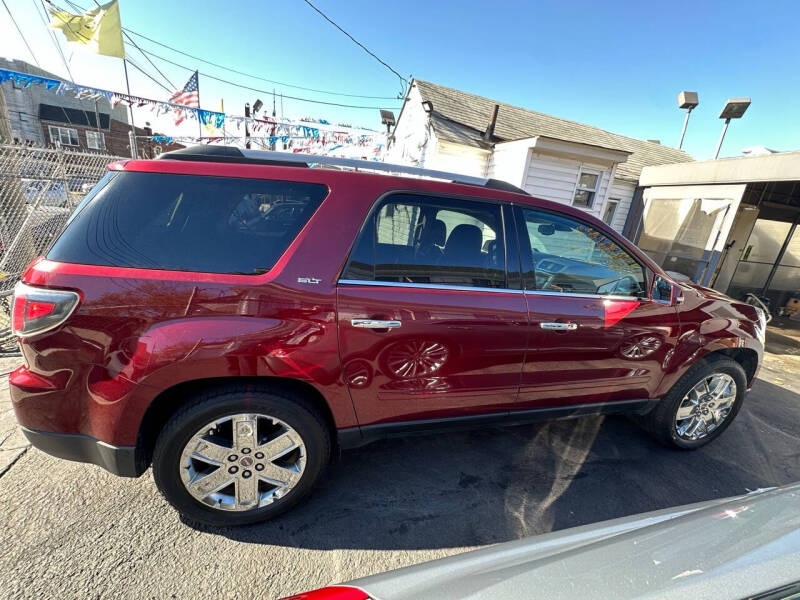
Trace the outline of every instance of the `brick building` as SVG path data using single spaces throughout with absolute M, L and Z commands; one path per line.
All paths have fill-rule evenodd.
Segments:
M 12 141 L 43 146 L 53 146 L 59 143 L 62 147 L 79 151 L 100 152 L 120 156 L 130 156 L 128 109 L 123 104 L 113 108 L 105 98 L 94 100 L 76 98 L 69 94 L 60 94 L 36 84 L 25 87 L 9 81 L 0 85 L 0 134 Z M 0 68 L 57 79 L 56 75 L 23 61 L 0 58 Z M 155 145 L 138 137 L 139 157 L 152 158 L 157 151 Z M 136 127 L 136 136 L 152 135 L 152 129 Z M 160 150 L 167 151 L 184 147 L 179 144 L 172 144 L 167 147 L 159 146 Z

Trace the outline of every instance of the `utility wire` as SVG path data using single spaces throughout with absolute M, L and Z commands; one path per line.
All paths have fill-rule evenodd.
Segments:
M 74 78 L 68 62 L 58 41 L 54 31 L 49 26 L 49 24 L 46 18 L 46 8 L 44 14 L 42 13 L 43 5 L 40 6 L 40 0 L 32 0 L 38 14 L 44 25 L 49 37 L 53 42 L 59 54 L 69 76 L 70 80 L 74 83 Z
M 259 80 L 281 86 L 313 92 L 338 96 L 368 99 L 391 100 L 396 100 L 396 97 L 388 96 L 376 96 L 338 92 L 307 87 L 297 85 L 261 77 L 197 56 L 181 50 L 126 27 L 122 27 L 123 32 L 127 34 L 129 33 L 177 53 L 201 62 L 250 78 Z M 70 0 L 66 0 L 75 10 L 79 10 L 85 13 L 85 9 Z M 131 42 L 141 51 L 143 50 L 139 47 L 126 35 Z M 158 57 L 168 62 L 170 62 L 162 57 Z
M 340 31 L 361 48 L 399 78 L 401 82 L 407 85 L 407 80 L 388 64 L 371 51 L 335 22 L 331 19 L 323 12 L 308 0 L 303 0 L 303 1 L 326 20 Z
M 41 68 L 40 64 L 27 40 L 6 3 L 6 0 L 2 0 L 2 3 L 16 28 L 25 45 L 37 66 Z
M 283 97 L 287 99 L 339 107 L 376 110 L 385 109 L 388 107 L 355 105 L 331 102 L 291 96 L 283 94 Z M 210 74 L 198 71 L 201 76 L 236 87 L 269 95 L 273 94 L 273 90 L 265 90 L 248 86 L 211 75 Z M 191 71 L 197 70 L 171 60 L 147 50 L 142 51 L 148 54 L 173 65 Z
M 156 84 L 169 93 L 174 92 L 174 85 L 172 91 L 168 88 L 133 61 L 130 57 L 127 57 L 123 60 L 126 60 L 140 72 Z M 83 8 L 69 0 L 65 1 L 75 10 L 86 12 Z M 134 45 L 146 59 L 152 63 L 149 58 L 145 54 L 143 50 L 134 43 Z M 91 41 L 90 39 L 78 31 L 74 32 L 80 37 L 87 41 Z M 165 77 L 168 83 L 170 81 Z M 153 65 L 157 70 L 159 69 Z
M 290 96 L 285 94 L 282 96 L 288 99 L 324 105 L 348 108 L 376 110 L 384 109 L 388 107 L 354 105 L 316 100 L 299 97 Z M 265 94 L 271 94 L 275 91 L 264 90 L 237 83 L 205 73 L 199 72 L 205 77 L 236 87 Z M 171 60 L 147 50 L 145 50 L 137 45 L 137 49 L 144 55 L 149 55 L 164 61 L 175 66 L 191 71 L 198 70 Z M 131 64 L 150 79 L 169 92 L 171 92 L 140 67 L 128 59 Z M 65 1 L 75 10 L 85 11 L 84 9 L 70 0 Z M 150 39 L 140 34 L 136 34 L 146 39 Z M 151 40 L 160 45 L 167 45 Z M 182 54 L 187 54 L 180 51 L 174 50 Z
M 128 33 L 123 30 L 122 33 L 128 41 L 128 42 L 134 46 L 168 84 L 172 89 L 170 90 L 141 69 L 141 68 L 134 64 L 135 67 L 164 89 L 170 93 L 174 92 L 177 88 L 169 79 L 142 50 L 135 41 L 131 37 Z M 74 9 L 83 12 L 87 12 L 83 8 L 70 0 L 64 0 Z M 101 6 L 97 0 L 93 0 L 99 9 Z
M 172 94 L 174 90 L 171 90 L 165 86 L 163 84 L 153 77 L 129 57 L 125 59 L 135 68 L 140 72 L 147 77 L 152 81 L 158 85 L 168 93 Z
M 254 79 L 286 87 L 319 93 L 347 97 L 370 99 L 397 99 L 394 97 L 364 95 L 330 91 L 296 85 L 269 79 L 250 74 L 191 54 L 127 28 L 122 29 L 148 41 L 185 56 L 228 71 Z
M 124 30 L 123 33 L 130 44 L 132 44 L 153 67 L 169 85 L 172 89 L 165 88 L 168 92 L 172 93 L 177 89 L 176 87 L 145 53 L 133 39 Z

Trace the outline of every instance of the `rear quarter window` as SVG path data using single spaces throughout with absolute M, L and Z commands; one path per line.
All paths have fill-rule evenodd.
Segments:
M 328 194 L 325 185 L 270 180 L 123 172 L 115 177 L 73 217 L 69 225 L 46 256 L 55 261 L 95 265 L 236 274 L 261 274 L 271 269 Z

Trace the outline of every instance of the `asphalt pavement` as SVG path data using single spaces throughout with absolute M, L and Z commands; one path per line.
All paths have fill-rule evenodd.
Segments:
M 330 468 L 312 498 L 288 514 L 267 524 L 224 530 L 198 529 L 184 523 L 158 494 L 149 472 L 137 480 L 115 478 L 96 467 L 57 460 L 21 443 L 9 419 L 7 380 L 0 377 L 0 468 L 0 529 L 4 545 L 0 557 L 0 598 L 274 598 L 495 543 L 645 511 L 726 496 L 800 480 L 800 357 L 796 349 L 778 347 L 767 361 L 738 418 L 721 438 L 697 452 L 671 451 L 657 445 L 631 422 L 621 417 L 594 417 L 536 425 L 384 441 L 346 454 Z

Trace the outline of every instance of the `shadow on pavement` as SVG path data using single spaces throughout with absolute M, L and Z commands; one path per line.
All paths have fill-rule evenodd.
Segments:
M 310 499 L 284 516 L 265 524 L 225 530 L 204 530 L 242 542 L 322 549 L 409 550 L 483 545 L 657 509 L 744 493 L 755 488 L 781 485 L 800 480 L 800 396 L 759 379 L 736 420 L 717 441 L 695 452 L 670 450 L 657 445 L 633 423 L 622 417 L 594 417 L 536 425 L 384 441 L 343 455 L 339 463 L 332 465 Z

